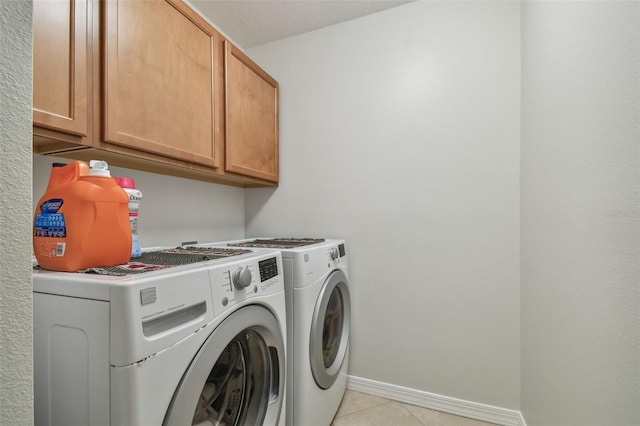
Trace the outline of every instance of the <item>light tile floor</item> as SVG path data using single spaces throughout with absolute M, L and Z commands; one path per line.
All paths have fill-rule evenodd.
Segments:
M 342 403 L 333 421 L 331 426 L 494 426 L 493 424 L 415 406 L 394 401 L 377 396 L 350 390 L 346 390 Z

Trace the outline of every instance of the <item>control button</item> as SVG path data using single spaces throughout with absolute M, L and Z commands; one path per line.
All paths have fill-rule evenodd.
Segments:
M 253 290 L 255 294 L 256 293 L 258 292 L 258 287 L 256 286 L 255 285 Z
M 339 256 L 339 253 L 337 248 L 332 246 L 330 249 L 330 256 L 332 260 L 336 260 Z
M 251 284 L 252 276 L 251 271 L 246 267 L 240 267 L 235 270 L 233 274 L 232 281 L 237 290 L 242 290 L 247 287 Z
M 223 306 L 227 306 L 228 302 L 229 304 L 229 299 L 226 297 L 224 297 L 221 301 L 221 302 Z

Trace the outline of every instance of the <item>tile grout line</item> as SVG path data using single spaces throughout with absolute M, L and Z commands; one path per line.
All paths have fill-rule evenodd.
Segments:
M 348 414 L 343 415 L 334 418 L 334 421 L 340 419 L 346 418 L 356 414 L 358 414 L 376 407 L 378 407 L 392 403 L 397 401 L 390 400 L 386 400 L 386 402 L 383 402 L 379 404 L 374 405 L 355 411 Z
M 430 426 L 425 423 L 421 421 L 421 419 L 414 415 L 406 406 L 408 404 L 402 403 L 400 403 L 400 404 L 405 411 L 412 417 L 417 420 L 417 422 L 424 426 Z

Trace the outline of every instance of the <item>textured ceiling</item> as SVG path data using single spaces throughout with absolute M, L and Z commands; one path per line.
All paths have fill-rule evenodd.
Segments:
M 232 40 L 243 48 L 249 48 L 257 45 L 303 33 L 370 14 L 406 3 L 414 0 L 187 0 L 192 6 L 213 23 Z

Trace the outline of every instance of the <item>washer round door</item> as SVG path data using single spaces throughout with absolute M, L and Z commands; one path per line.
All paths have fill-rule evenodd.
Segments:
M 283 402 L 285 377 L 284 345 L 278 321 L 268 309 L 254 305 L 240 309 L 229 316 L 210 334 L 191 363 L 175 392 L 164 421 L 164 425 L 184 426 L 189 425 L 274 425 L 278 423 Z
M 312 319 L 309 352 L 311 368 L 314 379 L 320 388 L 327 389 L 332 386 L 338 377 L 343 363 L 347 355 L 350 327 L 350 297 L 347 276 L 340 270 L 335 270 L 329 276 L 323 285 L 316 303 Z

